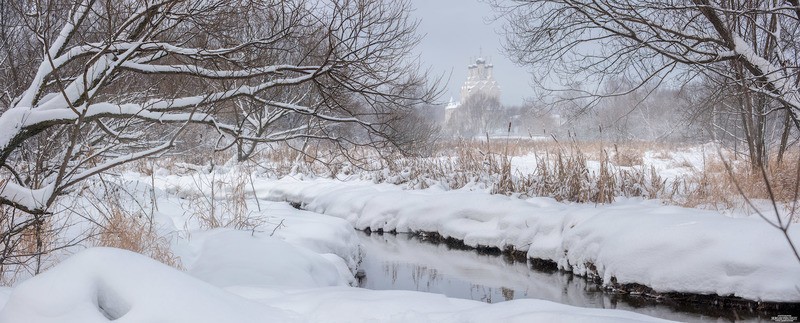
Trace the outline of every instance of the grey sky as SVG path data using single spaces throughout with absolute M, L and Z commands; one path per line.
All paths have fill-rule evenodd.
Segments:
M 446 101 L 451 97 L 459 101 L 459 90 L 466 78 L 468 64 L 478 56 L 480 51 L 494 66 L 494 75 L 502 91 L 501 98 L 502 103 L 509 105 L 521 104 L 524 98 L 531 96 L 530 75 L 521 67 L 516 66 L 501 53 L 501 36 L 496 32 L 500 30 L 501 22 L 495 22 L 490 25 L 486 24 L 488 18 L 492 17 L 492 12 L 488 5 L 477 0 L 411 0 L 415 9 L 412 13 L 413 17 L 420 20 L 418 32 L 426 36 L 416 49 L 423 65 L 431 67 L 434 73 L 449 75 L 453 71 L 442 100 Z

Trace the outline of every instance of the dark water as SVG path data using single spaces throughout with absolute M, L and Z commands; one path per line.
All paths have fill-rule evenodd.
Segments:
M 359 282 L 360 287 L 378 290 L 411 290 L 443 294 L 449 297 L 470 299 L 492 303 L 521 298 L 541 299 L 581 307 L 620 309 L 677 321 L 729 322 L 733 321 L 770 322 L 770 316 L 759 317 L 753 314 L 713 308 L 675 308 L 646 301 L 640 298 L 616 295 L 603 290 L 596 284 L 579 277 L 560 272 L 545 272 L 533 270 L 525 263 L 508 260 L 501 256 L 480 254 L 475 251 L 450 249 L 446 245 L 429 243 L 407 234 L 372 234 L 360 233 L 365 256 L 360 267 L 365 275 Z

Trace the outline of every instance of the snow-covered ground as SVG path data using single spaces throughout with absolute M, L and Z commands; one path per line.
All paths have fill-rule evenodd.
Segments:
M 453 191 L 435 185 L 423 190 L 356 179 L 358 174 L 334 180 L 299 174 L 276 180 L 239 166 L 210 168 L 183 164 L 169 169 L 156 169 L 152 177 L 130 172 L 107 178 L 107 183 L 88 182 L 78 195 L 67 196 L 61 204 L 64 210 L 99 221 L 96 201 L 113 200 L 123 207 L 151 218 L 159 235 L 169 240 L 169 249 L 180 260 L 181 270 L 166 266 L 143 256 L 118 249 L 73 247 L 48 259 L 45 266 L 61 262 L 46 272 L 10 287 L 0 287 L 0 322 L 104 322 L 112 318 L 122 322 L 164 321 L 175 322 L 344 321 L 442 321 L 446 322 L 485 321 L 659 321 L 653 318 L 624 311 L 580 308 L 539 300 L 517 300 L 491 304 L 411 291 L 375 291 L 351 287 L 364 251 L 353 228 L 405 232 L 426 231 L 461 240 L 467 245 L 517 249 L 529 257 L 548 260 L 575 274 L 601 277 L 605 285 L 642 284 L 657 291 L 736 296 L 756 301 L 800 302 L 800 267 L 780 232 L 755 217 L 729 210 L 724 213 L 666 205 L 659 201 L 618 197 L 614 203 L 603 205 L 558 202 L 548 197 L 521 198 L 489 194 L 489 187 L 478 182 Z M 703 147 L 665 154 L 646 153 L 643 159 L 669 181 L 703 167 L 705 151 Z M 536 167 L 535 155 L 512 158 L 514 172 L 525 173 Z M 87 228 L 85 223 L 68 227 L 63 234 L 76 234 Z M 446 263 L 445 270 L 460 273 L 459 263 Z M 220 224 L 209 226 L 208 213 L 213 213 Z M 411 262 L 427 255 L 401 255 Z M 800 236 L 796 225 L 788 231 L 792 238 Z M 547 298 L 559 300 L 558 290 Z M 286 202 L 301 204 L 302 211 Z M 385 252 L 374 248 L 365 252 Z
M 655 322 L 662 320 L 625 311 L 580 308 L 539 300 L 521 300 L 492 304 L 409 291 L 374 291 L 351 287 L 354 271 L 360 258 L 358 239 L 350 223 L 340 218 L 295 209 L 285 202 L 258 201 L 248 192 L 246 202 L 247 217 L 258 220 L 250 229 L 204 228 L 191 201 L 217 200 L 217 208 L 232 200 L 231 192 L 223 189 L 215 195 L 204 189 L 192 175 L 177 176 L 161 171 L 153 178 L 127 174 L 115 180 L 116 185 L 136 200 L 140 209 L 149 210 L 158 231 L 171 241 L 171 248 L 181 261 L 184 270 L 175 269 L 136 253 L 112 248 L 91 248 L 77 252 L 41 274 L 18 283 L 13 288 L 0 288 L 0 323 L 33 322 L 216 322 L 432 322 L 540 321 Z M 267 188 L 283 183 L 261 178 L 252 183 L 260 197 Z M 78 211 L 92 202 L 74 196 L 73 208 Z M 220 180 L 232 181 L 237 174 L 220 174 Z M 155 182 L 156 190 L 151 192 L 150 181 Z M 220 207 L 221 213 L 233 210 Z M 147 205 L 154 199 L 158 205 Z
M 233 285 L 221 288 L 189 274 L 177 270 L 135 253 L 117 249 L 93 248 L 73 256 L 50 270 L 27 281 L 16 288 L 0 314 L 0 322 L 109 322 L 171 322 L 175 323 L 230 322 L 477 322 L 499 321 L 516 322 L 592 321 L 599 322 L 656 322 L 660 320 L 629 312 L 612 310 L 582 309 L 544 301 L 527 300 L 490 304 L 473 301 L 447 298 L 440 295 L 403 291 L 371 291 L 346 286 L 303 288 L 290 288 L 292 274 L 282 270 L 285 280 L 282 288 L 268 287 L 259 278 L 257 283 L 239 281 L 242 285 Z M 230 283 L 230 272 L 217 272 L 219 278 Z
M 712 161 L 719 160 L 720 153 L 725 153 L 720 150 L 722 149 L 711 143 L 703 145 L 686 147 L 682 149 L 678 149 L 670 151 L 657 151 L 649 150 L 635 153 L 641 153 L 641 165 L 624 166 L 616 165 L 614 167 L 620 169 L 630 169 L 635 168 L 639 169 L 652 167 L 666 184 L 670 184 L 681 179 L 693 175 L 702 170 Z M 537 158 L 545 157 L 545 153 L 539 152 L 532 152 L 522 156 L 516 156 L 510 157 L 510 162 L 513 174 L 526 174 L 535 173 L 538 163 Z M 586 160 L 586 166 L 589 171 L 596 174 L 600 173 L 601 163 L 597 160 Z
M 581 275 L 600 276 L 606 285 L 634 283 L 645 285 L 659 292 L 676 292 L 736 296 L 751 300 L 779 302 L 800 302 L 800 267 L 781 233 L 757 217 L 725 217 L 716 212 L 665 205 L 656 200 L 623 199 L 609 205 L 567 204 L 548 198 L 521 199 L 466 190 L 445 191 L 434 188 L 423 190 L 404 190 L 399 186 L 358 181 L 342 181 L 323 179 L 307 180 L 285 179 L 263 182 L 255 188 L 258 197 L 302 203 L 304 209 L 345 219 L 358 229 L 368 228 L 402 232 L 425 231 L 459 239 L 469 246 L 511 247 L 526 252 L 528 257 L 554 261 L 561 268 Z M 793 226 L 788 233 L 794 239 L 800 238 L 800 228 Z

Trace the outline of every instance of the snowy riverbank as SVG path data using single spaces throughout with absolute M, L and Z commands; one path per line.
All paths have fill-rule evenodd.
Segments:
M 307 288 L 272 288 L 250 283 L 222 288 L 134 253 L 117 249 L 95 248 L 80 253 L 47 272 L 17 287 L 0 315 L 0 322 L 109 322 L 171 322 L 175 323 L 228 322 L 495 322 L 540 322 L 569 321 L 614 322 L 656 322 L 663 321 L 635 313 L 615 310 L 584 309 L 539 300 L 519 300 L 493 304 L 444 297 L 440 295 L 405 291 L 372 291 L 343 286 Z M 226 275 L 223 279 L 234 278 Z M 290 279 L 283 284 L 294 282 Z
M 155 180 L 156 190 L 150 193 L 149 178 L 127 173 L 116 183 L 136 200 L 138 206 L 151 211 L 158 231 L 171 239 L 171 248 L 182 264 L 183 270 L 173 268 L 136 253 L 112 248 L 91 248 L 77 252 L 43 273 L 23 281 L 11 288 L 0 288 L 0 322 L 128 322 L 411 322 L 488 322 L 492 321 L 521 322 L 585 321 L 596 322 L 659 322 L 663 320 L 620 310 L 588 309 L 539 300 L 517 300 L 494 304 L 445 297 L 441 295 L 407 291 L 375 291 L 350 287 L 361 250 L 354 230 L 346 220 L 296 209 L 286 203 L 258 201 L 249 194 L 246 200 L 249 218 L 260 223 L 254 230 L 237 230 L 229 228 L 205 229 L 199 224 L 196 212 L 188 201 L 202 190 L 186 184 L 193 181 L 184 176 L 160 176 Z M 258 179 L 255 183 L 256 188 L 274 185 L 271 180 Z M 231 197 L 227 191 L 217 197 L 220 204 Z M 156 201 L 157 207 L 150 208 L 147 201 Z M 76 197 L 77 204 L 88 202 Z
M 303 181 L 285 177 L 278 181 L 262 182 L 255 192 L 259 197 L 302 204 L 303 209 L 347 219 L 355 228 L 403 232 L 433 232 L 460 240 L 469 246 L 510 247 L 525 252 L 529 258 L 548 260 L 557 263 L 559 268 L 583 275 L 600 277 L 606 286 L 630 284 L 644 285 L 660 293 L 672 292 L 740 297 L 748 300 L 770 302 L 800 302 L 800 267 L 781 233 L 757 217 L 737 218 L 725 217 L 715 212 L 664 205 L 654 200 L 628 199 L 605 205 L 560 203 L 548 198 L 521 199 L 464 190 L 444 191 L 435 189 L 419 190 L 404 190 L 397 186 L 356 181 L 345 182 L 323 179 Z M 790 228 L 790 236 L 800 239 L 800 227 Z

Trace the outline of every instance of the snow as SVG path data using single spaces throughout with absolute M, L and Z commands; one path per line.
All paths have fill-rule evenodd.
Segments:
M 663 205 L 657 200 L 622 199 L 612 204 L 599 207 L 589 204 L 564 204 L 548 198 L 521 199 L 465 190 L 449 191 L 434 189 L 407 191 L 397 186 L 358 181 L 346 182 L 322 179 L 300 181 L 288 177 L 277 181 L 260 183 L 255 189 L 259 197 L 303 203 L 305 209 L 346 219 L 356 228 L 404 232 L 427 231 L 462 240 L 469 246 L 510 247 L 527 252 L 528 257 L 554 261 L 563 269 L 582 275 L 598 275 L 608 286 L 611 282 L 644 284 L 660 292 L 679 292 L 741 297 L 752 300 L 783 302 L 800 302 L 800 269 L 785 240 L 779 232 L 757 217 L 737 218 L 723 217 L 717 212 Z M 795 226 L 788 231 L 793 238 L 800 237 L 800 230 Z
M 292 291 L 280 297 L 281 301 L 272 303 L 275 307 L 283 308 L 302 313 L 313 322 L 639 322 L 643 321 L 660 322 L 664 321 L 625 311 L 598 309 L 583 309 L 540 300 L 516 300 L 493 304 L 449 298 L 440 295 L 408 291 L 376 291 L 337 287 L 302 291 Z
M 50 270 L 24 282 L 15 288 L 0 316 L 0 322 L 106 322 L 110 319 L 120 322 L 248 322 L 259 317 L 275 321 L 285 321 L 289 319 L 287 313 L 248 301 L 179 271 L 133 252 L 107 248 L 93 248 L 82 252 L 66 260 Z
M 101 195 L 96 198 L 114 198 L 131 207 L 150 210 L 156 231 L 172 241 L 172 249 L 182 262 L 183 270 L 172 268 L 140 254 L 113 248 L 90 248 L 76 253 L 39 275 L 26 279 L 12 288 L 0 288 L 0 322 L 156 322 L 375 322 L 401 322 L 538 321 L 657 322 L 661 320 L 635 313 L 617 310 L 586 309 L 537 300 L 523 300 L 497 304 L 450 298 L 440 295 L 407 291 L 374 291 L 351 287 L 354 281 L 353 275 L 361 258 L 361 245 L 350 223 L 342 219 L 308 211 L 298 210 L 286 203 L 256 200 L 251 192 L 245 192 L 249 217 L 264 221 L 250 229 L 219 228 L 209 229 L 202 226 L 188 201 L 208 193 L 203 185 L 214 182 L 207 177 L 216 175 L 216 181 L 232 181 L 243 176 L 239 170 L 220 169 L 218 173 L 175 176 L 161 170 L 152 178 L 129 173 L 109 180 L 117 186 L 114 191 L 127 193 L 116 196 Z M 97 218 L 90 205 L 94 201 L 82 195 L 69 203 L 73 210 L 89 218 Z M 220 206 L 235 194 L 222 184 L 216 197 Z M 253 184 L 262 188 L 273 181 L 261 178 Z M 479 220 L 490 219 L 478 212 L 472 215 Z M 83 190 L 93 190 L 98 186 L 86 185 Z M 391 193 L 393 186 L 379 187 Z M 224 207 L 217 211 L 224 217 Z
M 205 232 L 193 234 L 187 253 L 182 255 L 181 259 L 189 274 L 219 287 L 239 286 L 310 287 L 347 285 L 350 281 L 344 278 L 353 276 L 346 265 L 339 267 L 325 257 L 301 247 L 296 247 L 277 238 L 253 234 L 249 232 L 229 229 L 217 229 Z M 346 273 L 339 273 L 341 267 Z
M 10 287 L 6 287 L 0 286 L 0 310 L 2 310 L 6 303 L 10 295 L 12 290 Z
M 604 320 L 652 320 L 622 311 L 590 310 L 536 300 L 518 300 L 492 305 L 409 291 L 371 291 L 351 287 L 363 249 L 353 228 L 395 230 L 402 232 L 428 231 L 463 240 L 468 245 L 504 248 L 510 246 L 534 258 L 548 259 L 577 274 L 601 277 L 605 284 L 639 283 L 661 292 L 680 292 L 737 296 L 756 301 L 800 301 L 800 269 L 780 234 L 757 217 L 730 218 L 715 212 L 664 205 L 656 200 L 624 199 L 605 205 L 561 203 L 549 198 L 521 198 L 493 195 L 474 187 L 449 191 L 437 187 L 421 190 L 406 190 L 401 186 L 354 180 L 346 181 L 315 178 L 300 180 L 288 177 L 279 180 L 260 177 L 241 169 L 224 166 L 214 170 L 186 168 L 182 175 L 163 169 L 154 170 L 153 178 L 129 172 L 112 179 L 126 195 L 118 197 L 122 202 L 150 211 L 158 233 L 172 240 L 172 249 L 181 260 L 184 272 L 169 268 L 142 256 L 114 249 L 94 248 L 80 252 L 43 274 L 27 280 L 13 289 L 0 289 L 0 322 L 101 321 L 121 315 L 121 321 L 163 320 L 173 322 L 256 321 L 269 316 L 281 321 L 449 321 Z M 205 228 L 196 214 L 205 206 L 191 204 L 212 198 L 223 223 L 231 211 L 230 200 L 243 193 L 248 217 L 258 220 L 252 229 Z M 437 258 L 435 253 L 409 255 L 375 248 L 365 250 L 415 262 L 439 263 L 445 272 L 468 275 L 456 257 Z M 95 219 L 90 199 L 78 198 L 69 205 L 76 211 Z M 248 177 L 253 181 L 244 192 L 238 192 L 230 185 Z M 527 272 L 497 274 L 524 283 Z M 482 275 L 478 283 L 494 287 L 491 275 Z M 299 202 L 305 210 L 297 210 L 284 201 Z M 548 299 L 560 300 L 560 291 L 554 290 Z M 504 271 L 489 265 L 485 271 Z M 794 226 L 789 233 L 795 238 L 798 233 Z M 217 184 L 214 196 L 208 188 Z M 697 152 L 686 152 L 689 159 Z
M 29 189 L 10 181 L 0 184 L 0 197 L 18 204 L 30 210 L 35 210 L 44 206 L 53 193 L 54 185 L 50 184 L 40 189 Z
M 578 308 L 540 300 L 518 300 L 496 304 L 448 298 L 440 295 L 406 291 L 371 291 L 345 286 L 326 287 L 303 289 L 280 289 L 266 288 L 262 285 L 239 285 L 223 289 L 138 254 L 118 249 L 104 248 L 92 248 L 77 254 L 48 271 L 24 282 L 13 291 L 6 306 L 0 312 L 0 322 L 106 322 L 111 319 L 117 322 L 290 322 L 482 322 L 490 321 L 521 322 L 539 321 L 543 322 L 578 321 L 609 322 L 663 322 L 661 320 L 626 311 Z M 235 234 L 221 239 L 228 242 L 242 239 L 242 235 Z M 254 282 L 248 279 L 235 283 Z M 232 271 L 223 275 L 229 278 Z M 228 233 L 216 233 L 223 236 Z
M 711 142 L 710 144 L 689 147 L 682 149 L 678 149 L 667 152 L 645 151 L 642 157 L 642 165 L 637 165 L 628 167 L 624 166 L 612 166 L 612 170 L 625 170 L 633 168 L 640 169 L 643 167 L 653 167 L 659 176 L 669 185 L 677 180 L 692 176 L 698 171 L 704 169 L 706 161 L 715 160 L 719 155 L 722 149 Z M 536 172 L 538 162 L 537 159 L 543 157 L 542 153 L 530 153 L 525 155 L 511 157 L 510 161 L 512 169 L 512 174 L 531 174 Z M 595 160 L 588 160 L 586 163 L 587 168 L 593 173 L 598 174 L 600 169 L 600 162 Z M 534 137 L 533 140 L 553 140 L 549 137 Z
M 658 291 L 673 291 L 723 295 L 733 295 L 753 300 L 797 302 L 800 298 L 798 289 L 800 269 L 785 240 L 779 232 L 759 219 L 753 218 L 728 218 L 680 213 L 681 210 L 659 210 L 645 214 L 628 213 L 624 214 L 602 213 L 587 220 L 564 237 L 563 248 L 568 254 L 564 260 L 574 265 L 573 272 L 584 273 L 587 269 L 585 264 L 596 264 L 605 282 L 615 277 L 622 283 L 640 283 L 651 287 Z M 800 237 L 798 230 L 792 230 L 793 238 Z
M 737 34 L 732 34 L 733 50 L 748 62 L 759 69 L 762 75 L 754 75 L 757 77 L 763 77 L 768 80 L 778 93 L 778 97 L 793 107 L 790 111 L 797 109 L 800 105 L 800 97 L 798 97 L 798 90 L 796 85 L 792 85 L 792 82 L 787 82 L 790 78 L 787 74 L 786 69 L 776 66 L 762 56 L 760 56 L 749 46 L 747 41 Z

